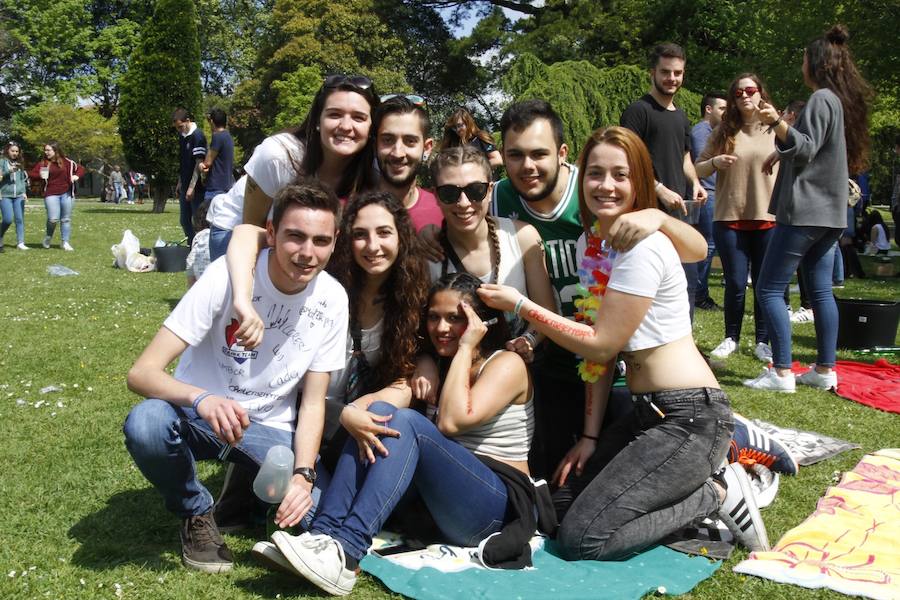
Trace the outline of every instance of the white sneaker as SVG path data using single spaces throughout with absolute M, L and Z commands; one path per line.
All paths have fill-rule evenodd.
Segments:
M 62 244 L 62 249 L 65 251 L 74 251 L 74 249 L 69 243 L 64 241 Z
M 767 367 L 760 376 L 743 382 L 743 385 L 755 389 L 776 391 L 788 393 L 794 393 L 796 389 L 796 382 L 794 377 L 791 373 L 783 377 L 778 375 L 774 367 L 771 368 Z
M 711 356 L 715 358 L 722 359 L 726 358 L 736 350 L 737 346 L 736 342 L 731 337 L 726 337 L 715 349 L 710 352 Z
M 16 247 L 20 250 L 30 250 L 30 248 L 23 243 L 19 243 Z
M 280 571 L 291 575 L 300 576 L 300 574 L 291 564 L 278 549 L 273 542 L 261 541 L 255 544 L 251 551 L 251 555 L 259 562 L 268 569 Z
M 808 372 L 796 376 L 796 382 L 801 384 L 820 389 L 827 390 L 837 389 L 837 377 L 836 372 L 832 369 L 829 373 L 825 374 L 818 373 L 815 369 L 816 364 L 812 364 Z
M 767 364 L 771 363 L 773 358 L 772 350 L 769 344 L 762 342 L 756 344 L 754 351 L 755 356 L 761 361 Z
M 329 536 L 322 534 L 314 535 L 307 532 L 298 536 L 293 536 L 283 531 L 277 531 L 272 534 L 272 541 L 299 574 L 323 590 L 333 595 L 344 596 L 351 593 L 356 581 L 356 573 L 346 568 L 345 553 L 341 544 Z
M 42 244 L 43 248 L 48 249 L 50 248 L 51 237 L 49 236 L 45 236 L 42 242 Z
M 755 500 L 749 477 L 741 464 L 732 463 L 725 468 L 723 474 L 726 496 L 719 509 L 718 516 L 723 521 L 739 543 L 752 551 L 769 551 L 769 543 L 764 523 Z
M 812 310 L 808 308 L 801 308 L 791 314 L 790 321 L 793 323 L 805 323 L 814 321 L 814 314 Z

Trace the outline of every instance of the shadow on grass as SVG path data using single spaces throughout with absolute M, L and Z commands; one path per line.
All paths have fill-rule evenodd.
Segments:
M 312 597 L 331 598 L 332 596 L 298 576 L 266 571 L 262 576 L 241 579 L 233 582 L 235 586 L 242 589 L 251 594 L 267 598 L 288 597 Z M 246 564 L 253 561 L 250 552 L 235 555 L 235 561 Z
M 145 209 L 121 208 L 122 209 L 113 208 L 88 208 L 81 211 L 81 212 L 91 214 L 119 214 L 124 215 L 153 214 L 152 207 Z
M 178 559 L 180 551 L 178 532 L 178 519 L 164 509 L 161 497 L 152 487 L 139 490 L 129 490 L 112 495 L 103 508 L 84 517 L 70 528 L 69 535 L 81 544 L 72 557 L 72 563 L 94 570 L 108 570 L 123 564 L 136 564 L 155 571 L 169 571 L 182 568 Z
M 181 298 L 167 298 L 169 299 L 165 299 L 165 301 L 169 306 L 170 311 L 174 309 L 177 305 L 180 302 Z

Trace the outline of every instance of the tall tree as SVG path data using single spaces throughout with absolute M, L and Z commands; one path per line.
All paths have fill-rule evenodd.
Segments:
M 200 49 L 198 39 L 196 10 L 192 0 L 158 0 L 153 16 L 143 28 L 139 45 L 130 58 L 128 70 L 121 83 L 119 127 L 128 163 L 131 167 L 148 175 L 154 190 L 154 212 L 163 212 L 169 191 L 177 178 L 177 138 L 172 126 L 171 114 L 175 108 L 183 107 L 196 116 L 201 106 L 200 71 Z

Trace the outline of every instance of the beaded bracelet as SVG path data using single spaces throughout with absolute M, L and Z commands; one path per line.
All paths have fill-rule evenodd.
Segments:
M 202 400 L 209 396 L 213 396 L 213 392 L 205 391 L 197 395 L 197 397 L 193 400 L 192 404 L 192 408 L 197 411 L 199 405 Z

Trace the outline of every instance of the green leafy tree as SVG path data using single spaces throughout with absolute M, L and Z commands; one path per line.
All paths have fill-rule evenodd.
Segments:
M 140 43 L 130 58 L 128 71 L 121 81 L 119 126 L 127 160 L 131 167 L 147 174 L 153 187 L 154 212 L 163 212 L 169 190 L 177 178 L 177 138 L 172 127 L 171 116 L 174 108 L 183 107 L 196 116 L 201 106 L 200 75 L 200 51 L 197 33 L 197 18 L 193 0 L 159 0 L 152 17 L 142 29 Z
M 342 2 L 327 0 L 275 0 L 271 18 L 271 34 L 261 45 L 258 61 L 259 66 L 252 78 L 237 87 L 232 107 L 236 124 L 249 128 L 237 132 L 241 144 L 246 148 L 252 147 L 275 128 L 275 120 L 280 111 L 278 102 L 296 106 L 296 102 L 283 103 L 286 82 L 302 67 L 316 67 L 322 74 L 339 73 L 366 75 L 374 81 L 380 90 L 405 91 L 410 89 L 405 77 L 406 58 L 402 40 L 394 36 L 375 11 L 374 0 L 346 0 Z
M 542 98 L 551 103 L 563 122 L 565 139 L 573 156 L 577 155 L 585 141 L 593 130 L 601 126 L 618 125 L 621 114 L 628 105 L 645 94 L 649 86 L 649 75 L 647 70 L 633 65 L 622 65 L 610 68 L 599 69 L 586 61 L 567 61 L 546 65 L 531 54 L 524 54 L 517 59 L 503 79 L 504 90 L 517 101 L 533 98 Z M 682 87 L 676 96 L 675 102 L 687 115 L 692 122 L 699 120 L 699 103 L 702 96 Z
M 80 163 L 100 173 L 106 172 L 111 165 L 123 163 L 124 156 L 122 142 L 118 132 L 117 121 L 115 117 L 107 119 L 94 107 L 76 107 L 51 101 L 46 101 L 19 112 L 13 119 L 13 133 L 24 142 L 24 149 L 28 155 L 36 157 L 42 155 L 41 149 L 48 142 L 55 141 L 59 142 L 65 154 Z

